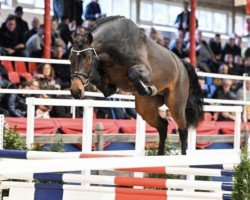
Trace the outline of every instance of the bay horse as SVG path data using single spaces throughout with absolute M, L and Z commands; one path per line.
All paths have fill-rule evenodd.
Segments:
M 157 129 L 159 133 L 159 140 L 158 155 L 164 155 L 164 150 L 167 133 L 168 121 L 160 117 L 158 108 L 164 104 L 168 106 L 171 114 L 178 126 L 178 130 L 180 137 L 182 154 L 186 154 L 187 143 L 188 127 L 193 126 L 197 126 L 203 117 L 203 102 L 201 89 L 198 83 L 198 78 L 194 69 L 190 64 L 181 60 L 172 52 L 156 43 L 145 35 L 143 31 L 138 28 L 136 24 L 129 19 L 119 16 L 112 16 L 97 20 L 84 35 L 70 39 L 73 46 L 70 54 L 72 82 L 70 90 L 73 97 L 79 99 L 83 98 L 86 85 L 90 82 L 95 85 L 106 97 L 116 93 L 117 89 L 127 92 L 132 92 L 135 96 L 135 100 L 136 110 L 148 124 Z

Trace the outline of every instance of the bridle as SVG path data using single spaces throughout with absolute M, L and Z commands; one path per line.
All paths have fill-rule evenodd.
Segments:
M 92 56 L 92 60 L 90 72 L 89 74 L 82 72 L 78 71 L 81 69 L 79 69 L 79 65 L 77 65 L 77 70 L 71 74 L 71 78 L 77 77 L 79 79 L 81 79 L 80 80 L 84 87 L 86 87 L 89 83 L 89 79 L 91 78 L 93 66 L 93 60 L 94 60 Z M 80 50 L 74 50 L 72 46 L 71 52 L 76 53 L 77 57 L 78 56 L 83 52 L 88 51 L 93 51 L 98 61 L 99 59 L 99 58 L 94 48 L 88 48 Z M 82 79 L 80 78 L 82 77 L 83 77 L 87 79 L 86 83 L 84 83 Z

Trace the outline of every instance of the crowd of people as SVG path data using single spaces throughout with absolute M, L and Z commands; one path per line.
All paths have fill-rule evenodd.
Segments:
M 197 68 L 202 71 L 223 74 L 237 75 L 250 74 L 250 43 L 247 49 L 243 51 L 242 46 L 242 37 L 235 34 L 230 37 L 224 46 L 222 44 L 220 34 L 216 34 L 210 41 L 204 39 L 202 33 L 198 28 L 198 20 L 196 20 L 196 46 Z M 51 20 L 51 44 L 52 48 L 51 55 L 52 59 L 67 59 L 69 55 L 71 44 L 68 36 L 72 35 L 76 37 L 84 34 L 88 24 L 106 15 L 102 13 L 98 0 L 93 0 L 86 6 L 84 14 L 86 20 L 82 20 L 82 13 L 79 8 L 81 1 L 72 1 L 68 6 L 69 1 L 59 0 L 54 0 L 54 12 L 55 16 Z M 42 58 L 44 45 L 43 41 L 44 35 L 44 25 L 40 23 L 39 19 L 34 17 L 30 28 L 25 20 L 22 19 L 23 13 L 23 7 L 17 6 L 13 14 L 8 16 L 0 29 L 0 49 L 1 55 Z M 34 72 L 32 80 L 27 80 L 22 76 L 19 84 L 10 83 L 8 76 L 8 72 L 4 66 L 0 65 L 0 87 L 5 88 L 34 89 L 45 89 L 64 90 L 68 89 L 71 83 L 70 70 L 70 65 L 52 64 L 39 64 Z M 189 62 L 189 51 L 190 41 L 189 36 L 190 14 L 188 1 L 184 1 L 183 5 L 184 7 L 183 12 L 177 15 L 175 25 L 177 29 L 174 39 L 166 37 L 162 38 L 155 28 L 152 27 L 148 36 L 157 43 L 173 52 L 181 58 Z M 221 99 L 242 99 L 242 82 L 229 80 L 215 79 L 206 79 L 200 78 L 199 81 L 205 98 L 209 97 Z M 7 116 L 22 117 L 26 116 L 26 110 L 25 99 L 28 95 L 10 94 L 1 94 L 1 108 L 0 112 Z M 40 106 L 36 108 L 36 117 L 71 117 L 70 109 L 61 107 Z M 100 109 L 96 111 L 97 117 L 110 118 L 136 118 L 135 110 L 113 109 Z M 221 120 L 233 120 L 234 116 L 230 113 L 223 113 L 217 117 Z M 247 84 L 247 91 L 250 94 L 250 80 Z M 95 86 L 90 86 L 89 90 L 96 91 Z M 41 95 L 42 98 L 50 98 L 51 96 L 46 95 Z M 76 10 L 69 12 L 70 7 Z M 250 100 L 250 95 L 247 95 L 248 100 Z M 250 119 L 250 108 L 249 110 L 249 121 Z M 57 98 L 59 96 L 52 96 Z

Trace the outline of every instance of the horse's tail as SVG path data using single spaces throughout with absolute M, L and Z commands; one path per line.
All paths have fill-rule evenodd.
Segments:
M 202 91 L 200 86 L 198 82 L 198 77 L 193 66 L 189 63 L 186 62 L 182 60 L 185 66 L 188 73 L 189 79 L 189 95 L 187 103 L 185 112 L 187 121 L 187 127 L 193 126 L 197 127 L 198 123 L 203 120 L 203 102 Z

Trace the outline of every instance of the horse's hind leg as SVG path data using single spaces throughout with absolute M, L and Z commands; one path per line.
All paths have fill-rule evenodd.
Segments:
M 136 109 L 137 111 L 147 123 L 154 127 L 158 130 L 159 134 L 159 140 L 160 138 L 158 150 L 158 155 L 164 155 L 165 141 L 167 137 L 167 132 L 168 122 L 167 120 L 160 117 L 158 109 L 164 102 L 164 97 L 160 96 L 152 96 L 154 97 L 146 96 L 142 96 L 136 95 Z
M 180 140 L 181 144 L 181 149 L 182 155 L 186 155 L 187 144 L 188 132 L 187 128 L 183 128 L 185 129 L 178 129 L 179 133 Z
M 150 81 L 151 77 L 151 72 L 145 64 L 141 63 L 133 66 L 128 69 L 128 76 L 129 80 L 133 83 L 134 86 L 137 90 L 140 95 L 147 95 L 152 96 L 156 94 L 157 92 L 157 88 L 156 90 L 155 86 L 147 86 L 143 83 L 147 83 Z
M 188 95 L 188 91 L 182 89 L 182 87 L 176 87 L 171 90 L 170 89 L 169 95 L 167 99 L 166 103 L 169 108 L 171 115 L 177 124 L 179 129 L 178 128 L 179 131 L 181 144 L 182 154 L 186 154 L 187 140 L 187 126 L 185 110 L 186 110 L 186 106 Z

